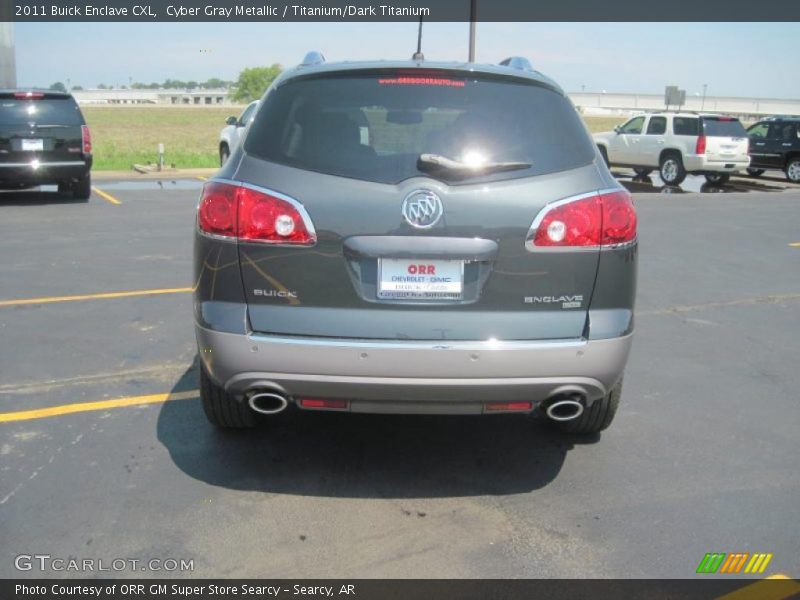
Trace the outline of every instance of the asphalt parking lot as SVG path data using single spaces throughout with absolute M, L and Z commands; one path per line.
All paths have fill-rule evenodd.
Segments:
M 800 471 L 797 467 L 800 373 L 800 187 L 788 185 L 781 176 L 736 180 L 725 193 L 662 194 L 657 182 L 625 182 L 634 192 L 640 220 L 640 259 L 636 341 L 627 371 L 621 409 L 612 428 L 593 439 L 556 435 L 540 424 L 514 416 L 447 418 L 320 414 L 282 417 L 260 431 L 220 433 L 207 424 L 199 404 L 191 311 L 191 255 L 193 214 L 201 181 L 100 182 L 86 204 L 40 192 L 0 193 L 0 558 L 0 577 L 40 577 L 40 570 L 16 571 L 14 558 L 20 554 L 97 559 L 192 559 L 193 572 L 121 571 L 119 576 L 268 577 L 669 577 L 691 577 L 706 552 L 762 552 L 774 554 L 765 574 L 800 575 Z M 45 571 L 56 578 L 76 573 Z M 690 178 L 683 191 L 701 185 Z

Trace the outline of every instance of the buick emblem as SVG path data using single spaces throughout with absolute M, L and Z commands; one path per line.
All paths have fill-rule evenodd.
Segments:
M 436 225 L 442 216 L 443 212 L 443 206 L 441 200 L 437 194 L 429 190 L 421 189 L 413 191 L 406 196 L 402 205 L 402 214 L 405 220 L 412 226 L 419 229 L 428 229 Z

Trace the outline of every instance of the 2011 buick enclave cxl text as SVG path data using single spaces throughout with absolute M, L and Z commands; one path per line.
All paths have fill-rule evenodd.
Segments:
M 195 243 L 195 313 L 203 405 L 209 421 L 223 427 L 252 427 L 260 414 L 275 414 L 287 408 L 379 413 L 478 414 L 515 412 L 541 414 L 568 432 L 591 433 L 606 429 L 615 415 L 632 338 L 637 258 L 637 218 L 629 193 L 613 179 L 575 109 L 559 87 L 517 56 L 496 66 L 421 61 L 326 64 L 319 53 L 310 53 L 300 66 L 284 72 L 265 93 L 245 137 L 216 176 L 204 185 L 197 213 Z

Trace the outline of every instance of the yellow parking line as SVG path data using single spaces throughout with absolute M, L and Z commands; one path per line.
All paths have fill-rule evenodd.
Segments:
M 793 579 L 783 574 L 777 574 L 768 577 L 762 580 L 717 598 L 717 600 L 781 600 L 792 597 L 800 593 L 800 583 Z
M 172 288 L 128 291 L 90 294 L 67 296 L 34 298 L 0 301 L 0 307 L 54 303 L 98 299 L 107 299 L 142 296 L 192 292 L 193 288 L 189 287 L 183 287 L 181 288 Z
M 795 242 L 793 243 L 789 243 L 789 246 L 792 247 L 800 248 L 800 242 Z
M 203 181 L 207 181 L 208 179 L 207 177 L 201 176 L 197 176 L 197 179 Z
M 197 398 L 200 390 L 182 392 L 156 394 L 82 403 L 62 405 L 45 408 L 5 413 L 0 413 L 0 423 L 30 420 L 75 413 L 104 410 L 123 407 Z
M 104 191 L 92 185 L 92 190 L 96 193 L 102 198 L 111 203 L 116 205 L 120 205 L 122 203 L 118 199 Z

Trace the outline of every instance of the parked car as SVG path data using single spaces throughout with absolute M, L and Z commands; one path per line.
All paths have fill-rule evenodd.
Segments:
M 231 116 L 226 119 L 226 126 L 221 130 L 219 138 L 219 149 L 220 165 L 223 166 L 230 156 L 232 152 L 238 145 L 247 125 L 252 121 L 258 102 L 254 101 L 248 105 L 239 117 Z
M 92 149 L 90 131 L 74 98 L 68 93 L 34 90 L 0 90 L 0 189 L 21 189 L 43 185 L 58 185 L 59 192 L 72 194 L 74 198 L 85 200 L 91 196 L 91 185 Z
M 761 176 L 765 170 L 780 170 L 784 172 L 788 180 L 800 184 L 800 117 L 778 117 L 760 121 L 748 128 L 747 132 L 750 140 L 752 161 L 748 173 L 753 176 Z
M 250 427 L 259 415 L 291 409 L 387 413 L 468 414 L 537 413 L 570 432 L 595 433 L 608 427 L 616 412 L 632 336 L 637 257 L 637 219 L 630 194 L 613 178 L 563 89 L 518 57 L 497 66 L 413 61 L 327 64 L 314 52 L 298 67 L 283 72 L 263 97 L 246 137 L 215 177 L 204 185 L 196 216 L 194 309 L 203 407 L 210 422 L 220 427 Z
M 612 166 L 633 168 L 638 176 L 648 176 L 655 168 L 666 185 L 680 185 L 688 174 L 702 174 L 711 184 L 723 184 L 729 179 L 730 175 L 746 169 L 750 164 L 747 135 L 739 119 L 718 115 L 681 112 L 659 112 L 634 117 L 612 131 L 594 134 L 594 139 L 607 163 Z

